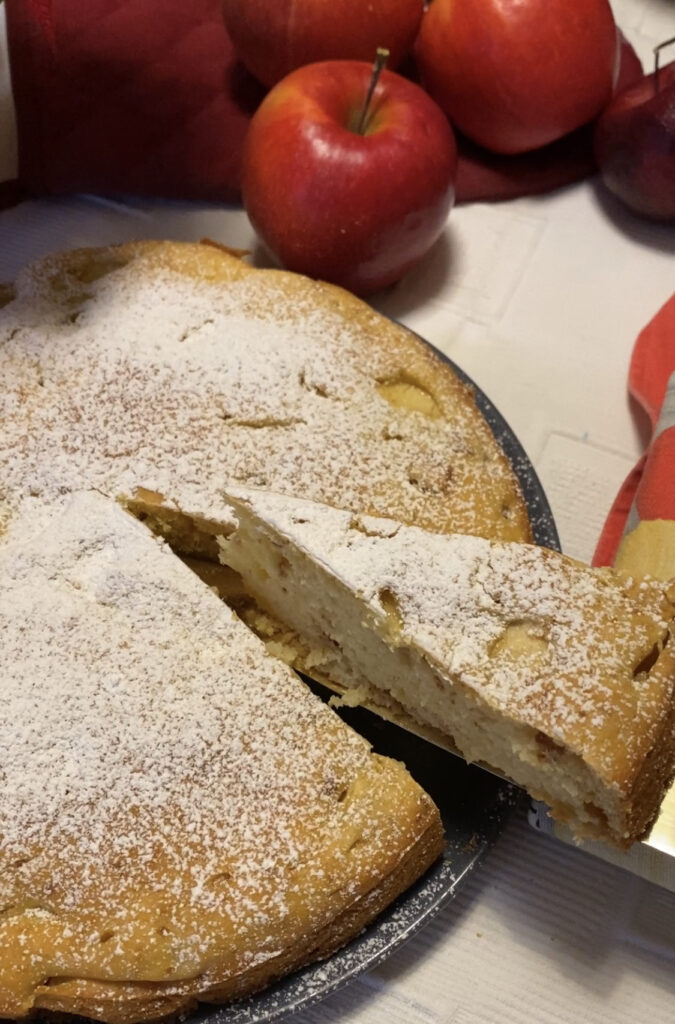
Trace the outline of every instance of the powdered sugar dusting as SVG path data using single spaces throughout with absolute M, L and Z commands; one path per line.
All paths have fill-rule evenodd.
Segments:
M 94 281 L 62 273 L 55 285 L 40 263 L 17 283 L 17 298 L 0 311 L 0 417 L 4 423 L 0 441 L 0 514 L 7 523 L 25 496 L 55 497 L 70 490 L 94 487 L 111 496 L 133 496 L 138 486 L 161 493 L 168 504 L 218 521 L 226 514 L 221 492 L 226 483 L 245 483 L 428 524 L 447 521 L 448 528 L 508 536 L 524 531 L 523 522 L 508 519 L 519 500 L 510 468 L 471 403 L 459 392 L 445 416 L 433 417 L 392 404 L 378 392 L 378 382 L 396 379 L 406 362 L 405 345 L 395 330 L 386 345 L 364 342 L 364 330 L 375 331 L 375 313 L 357 324 L 301 286 L 292 306 L 282 288 L 254 273 L 226 283 L 203 280 L 153 265 L 121 262 Z M 439 381 L 451 373 L 438 366 Z
M 347 867 L 347 841 L 353 830 L 372 851 L 396 846 L 399 824 L 376 814 L 364 820 L 362 807 L 340 798 L 355 782 L 377 786 L 384 777 L 366 742 L 349 730 L 280 663 L 269 657 L 251 632 L 159 541 L 112 502 L 97 494 L 76 494 L 51 521 L 49 529 L 0 548 L 3 588 L 0 597 L 0 668 L 6 714 L 0 717 L 0 846 L 4 866 L 0 876 L 0 946 L 24 945 L 37 976 L 95 972 L 94 977 L 190 979 L 224 954 L 234 972 L 268 958 L 304 932 L 306 915 L 319 927 L 337 876 L 345 902 L 360 873 Z M 0 987 L 10 991 L 22 976 L 11 963 L 0 967 Z M 22 938 L 11 932 L 18 913 Z M 397 785 L 395 771 L 381 786 Z

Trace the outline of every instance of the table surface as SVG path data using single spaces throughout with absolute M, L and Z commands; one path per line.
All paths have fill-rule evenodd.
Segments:
M 557 522 L 565 552 L 590 560 L 605 515 L 619 486 L 643 450 L 646 428 L 630 407 L 625 384 L 635 336 L 675 290 L 675 229 L 636 220 L 605 195 L 595 179 L 544 196 L 497 204 L 474 204 L 453 209 L 444 234 L 420 266 L 392 291 L 373 297 L 372 306 L 411 327 L 458 363 L 493 400 L 521 440 L 544 485 Z M 463 1024 L 583 1022 L 587 1024 L 664 1024 L 675 1020 L 675 894 L 533 830 L 521 814 L 514 816 L 495 847 L 439 915 L 385 963 L 317 1005 L 288 1017 L 289 1024 Z M 157 202 L 117 203 L 86 196 L 68 200 L 28 202 L 0 214 L 0 279 L 10 279 L 25 261 L 49 250 L 142 237 L 211 238 L 236 247 L 249 248 L 263 261 L 242 209 Z M 648 67 L 654 44 L 675 34 L 674 0 L 613 0 L 617 21 Z M 0 181 L 15 173 L 16 149 L 3 24 L 0 20 Z

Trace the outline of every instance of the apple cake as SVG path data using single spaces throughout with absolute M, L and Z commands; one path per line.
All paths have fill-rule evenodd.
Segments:
M 235 485 L 263 486 L 439 529 L 528 538 L 528 516 L 515 476 L 476 407 L 471 390 L 417 338 L 342 291 L 285 273 L 255 271 L 233 253 L 211 244 L 146 242 L 44 257 L 0 290 L 0 528 L 2 663 L 8 713 L 2 718 L 1 815 L 0 1016 L 71 1012 L 122 1024 L 186 1012 L 198 999 L 225 1000 L 252 990 L 343 943 L 428 866 L 442 848 L 438 812 L 400 766 L 376 756 L 296 679 L 178 558 L 218 568 L 218 539 L 234 522 L 224 488 Z
M 626 846 L 648 832 L 675 771 L 675 652 L 668 642 L 675 612 L 675 585 L 590 568 L 548 549 L 463 535 L 444 535 L 269 492 L 235 491 L 231 496 L 238 526 L 220 541 L 223 562 L 239 573 L 255 607 L 249 619 L 295 667 L 344 691 L 348 702 L 399 710 L 421 725 L 450 740 L 467 760 L 491 766 L 549 804 L 553 814 L 578 834 Z
M 247 617 L 253 596 L 287 626 L 275 649 L 314 677 L 340 683 L 351 700 L 366 691 L 437 732 L 449 730 L 465 756 L 491 764 L 552 801 L 557 814 L 623 844 L 647 827 L 672 762 L 672 665 L 666 641 L 672 609 L 655 585 L 591 572 L 532 547 L 527 511 L 515 474 L 477 408 L 472 391 L 422 341 L 341 290 L 280 271 L 261 271 L 214 244 L 139 243 L 46 256 L 0 291 L 0 629 L 6 713 L 0 722 L 0 950 L 0 1016 L 71 1013 L 122 1024 L 186 1013 L 199 1000 L 224 1001 L 244 994 L 344 943 L 429 866 L 443 845 L 437 810 L 400 765 L 377 756 L 337 719 L 213 592 L 215 586 Z M 435 544 L 477 564 L 448 606 Z M 507 673 L 488 686 L 483 654 Z M 363 566 L 351 577 L 351 549 L 364 551 Z M 265 507 L 240 497 L 274 491 Z

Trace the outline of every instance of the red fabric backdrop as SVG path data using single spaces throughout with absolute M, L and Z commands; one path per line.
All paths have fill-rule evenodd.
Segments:
M 20 192 L 0 194 L 0 205 L 25 194 L 120 193 L 200 200 L 235 201 L 239 198 L 241 153 L 247 125 L 264 92 L 237 61 L 222 19 L 220 0 L 33 0 L 6 0 L 10 60 L 18 124 Z M 586 176 L 594 171 L 589 132 L 586 128 L 535 154 L 521 157 L 495 157 L 460 139 L 457 202 L 479 199 L 500 199 L 545 191 Z M 628 44 L 623 45 L 622 82 L 626 83 L 642 73 L 640 63 Z

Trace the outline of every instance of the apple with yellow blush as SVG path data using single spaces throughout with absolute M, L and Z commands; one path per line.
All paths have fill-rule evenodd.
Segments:
M 330 61 L 307 65 L 289 74 L 269 92 L 251 121 L 244 149 L 242 175 L 243 203 L 254 228 L 279 263 L 285 268 L 340 285 L 364 296 L 396 282 L 423 258 L 444 229 L 453 202 L 457 157 L 455 137 L 445 115 L 421 87 L 396 73 L 380 69 L 379 78 L 368 63 L 356 61 Z

